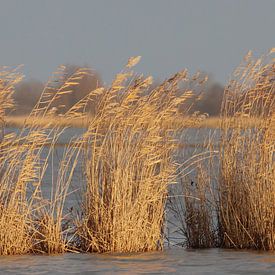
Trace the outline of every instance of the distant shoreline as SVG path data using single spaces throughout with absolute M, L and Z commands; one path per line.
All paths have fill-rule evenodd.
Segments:
M 80 128 L 87 128 L 88 125 L 92 118 L 87 116 L 85 117 L 70 119 L 60 116 L 39 117 L 17 116 L 9 116 L 5 118 L 5 123 L 7 127 L 16 127 L 20 128 L 34 123 L 37 125 L 47 128 L 47 127 L 58 126 Z M 203 119 L 197 119 L 193 117 L 187 118 L 186 117 L 173 122 L 174 123 L 165 122 L 164 125 L 169 127 L 176 128 L 180 127 L 189 128 L 222 128 L 221 118 L 217 117 L 210 117 Z M 249 118 L 243 117 L 237 118 L 232 123 L 233 128 L 239 127 L 244 128 L 249 128 L 256 127 L 261 125 L 262 119 L 258 118 Z

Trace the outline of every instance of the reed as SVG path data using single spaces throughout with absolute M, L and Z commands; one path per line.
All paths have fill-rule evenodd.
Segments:
M 95 95 L 101 94 L 96 115 L 90 122 L 87 132 L 84 136 L 84 142 L 87 182 L 87 186 L 83 206 L 83 214 L 79 219 L 77 223 L 78 228 L 79 244 L 82 250 L 94 252 L 129 252 L 159 250 L 163 249 L 164 228 L 165 224 L 164 215 L 168 184 L 174 180 L 177 165 L 173 156 L 176 146 L 175 133 L 183 127 L 174 129 L 168 125 L 164 126 L 165 122 L 177 120 L 180 115 L 178 109 L 180 105 L 185 104 L 193 94 L 187 89 L 179 90 L 180 84 L 190 80 L 186 71 L 178 73 L 154 89 L 150 89 L 152 82 L 152 77 L 145 78 L 138 76 L 131 80 L 133 73 L 130 68 L 137 62 L 137 58 L 130 60 L 123 72 L 117 75 L 110 88 L 93 91 Z
M 172 189 L 168 207 L 171 214 L 172 227 L 175 228 L 176 244 L 194 248 L 216 247 L 270 250 L 275 250 L 275 188 L 275 104 L 275 92 L 274 88 L 275 72 L 273 53 L 274 48 L 270 53 L 256 60 L 249 54 L 233 74 L 234 78 L 225 89 L 223 103 L 221 112 L 220 123 L 217 127 L 220 134 L 218 151 L 212 145 L 211 134 L 205 138 L 204 152 L 200 152 L 196 145 L 190 154 L 191 158 L 185 157 L 182 170 L 185 172 L 179 177 L 177 185 Z
M 1 180 L 0 189 L 0 255 L 18 254 L 23 253 L 28 250 L 30 243 L 29 239 L 26 233 L 27 224 L 27 220 L 24 214 L 26 207 L 22 194 L 23 185 L 13 181 L 13 186 L 11 186 L 11 181 L 8 181 L 7 175 L 7 171 L 6 167 L 8 162 L 11 165 L 15 164 L 15 159 L 12 157 L 16 155 L 16 152 L 11 150 L 9 146 L 12 142 L 13 138 L 11 135 L 5 135 L 3 127 L 1 130 L 0 155 L 0 182 Z M 0 118 L 4 128 L 6 111 L 13 107 L 12 95 L 14 91 L 14 87 L 21 79 L 21 75 L 16 70 L 9 68 L 1 68 L 0 75 Z
M 232 248 L 249 248 L 265 250 L 275 250 L 275 164 L 274 160 L 275 146 L 274 128 L 275 122 L 275 89 L 274 84 L 275 74 L 274 59 L 272 55 L 274 50 L 257 60 L 253 59 L 250 54 L 245 58 L 244 62 L 235 72 L 235 77 L 226 87 L 222 111 L 222 132 L 220 148 L 220 177 L 218 189 L 219 196 L 217 208 L 219 213 L 220 235 L 223 242 L 222 246 Z M 247 118 L 252 119 L 261 119 L 261 125 L 244 130 L 241 126 L 233 128 L 229 124 L 241 125 L 242 120 Z
M 66 235 L 68 231 L 64 226 L 64 205 L 70 183 L 76 163 L 79 149 L 71 143 L 66 148 L 60 164 L 56 181 L 51 183 L 52 189 L 50 198 L 43 196 L 42 188 L 45 174 L 56 143 L 65 128 L 58 127 L 44 128 L 36 122 L 41 118 L 50 116 L 52 112 L 52 107 L 58 99 L 70 91 L 71 85 L 76 85 L 77 81 L 84 72 L 79 71 L 68 80 L 63 83 L 58 76 L 65 68 L 61 68 L 59 72 L 47 84 L 40 99 L 22 127 L 20 133 L 11 135 L 4 135 L 0 145 L 1 152 L 0 159 L 0 247 L 0 255 L 9 255 L 31 253 L 48 253 L 46 254 L 58 253 L 67 251 L 69 239 Z M 2 114 L 4 114 L 5 109 L 11 107 L 12 100 L 8 93 L 13 91 L 14 85 L 17 81 L 13 72 L 7 72 L 4 74 L 5 78 L 1 83 Z M 76 110 L 81 107 L 75 106 L 64 115 L 69 117 L 77 114 Z M 56 86 L 58 80 L 60 85 Z M 45 150 L 46 145 L 50 147 Z
M 17 122 L 6 115 L 13 106 L 12 94 L 15 86 L 22 77 L 15 69 L 0 69 L 0 120 L 4 127 L 7 120 L 21 127 L 19 134 L 6 134 L 2 126 L 0 145 L 0 255 L 10 255 L 32 253 L 52 254 L 70 251 L 99 252 L 131 252 L 163 250 L 168 221 L 184 241 L 180 244 L 195 248 L 218 247 L 235 248 L 251 248 L 265 250 L 275 250 L 275 158 L 275 96 L 274 85 L 275 73 L 273 51 L 256 61 L 249 55 L 234 74 L 234 78 L 225 89 L 221 118 L 210 119 L 203 115 L 190 116 L 189 111 L 193 96 L 190 87 L 197 87 L 206 81 L 198 75 L 189 77 L 186 70 L 179 72 L 156 87 L 152 88 L 152 78 L 134 74 L 132 67 L 139 61 L 139 57 L 131 58 L 123 71 L 118 74 L 110 87 L 94 89 L 70 109 L 62 113 L 62 97 L 70 92 L 89 71 L 81 68 L 64 81 L 63 77 L 65 68 L 61 67 L 50 79 L 36 105 L 30 114 Z M 44 194 L 43 189 L 46 172 L 51 162 L 56 146 L 66 126 L 87 127 L 84 134 L 66 144 L 62 158 L 58 164 L 58 174 L 52 176 L 50 197 Z M 209 137 L 203 146 L 197 147 L 191 152 L 179 145 L 180 137 L 188 127 L 218 127 L 221 132 L 218 153 Z M 76 166 L 83 164 L 86 183 L 79 213 L 76 217 L 66 212 L 65 205 Z M 95 107 L 92 117 L 89 113 L 89 106 Z M 55 109 L 61 110 L 62 116 L 56 116 Z M 184 153 L 184 158 L 178 158 L 179 151 Z M 219 166 L 215 159 L 219 156 Z
M 37 187 L 35 192 L 31 195 L 32 202 L 38 195 L 38 204 L 32 210 L 32 252 L 37 253 L 45 253 L 49 254 L 62 253 L 68 251 L 72 252 L 75 251 L 73 243 L 74 234 L 72 220 L 69 213 L 65 213 L 65 205 L 67 196 L 69 193 L 69 189 L 79 158 L 81 147 L 77 139 L 72 139 L 64 148 L 62 157 L 59 163 L 55 164 L 58 166 L 56 178 L 52 177 L 50 198 L 44 198 L 41 189 L 41 182 L 51 158 L 53 158 L 55 147 L 63 133 L 65 129 L 58 124 L 53 124 L 49 120 L 47 125 L 39 123 L 40 119 L 46 121 L 48 117 L 52 117 L 55 110 L 60 107 L 57 103 L 62 101 L 62 97 L 71 92 L 72 87 L 79 85 L 79 81 L 87 74 L 87 70 L 83 68 L 78 69 L 74 74 L 64 81 L 62 77 L 66 68 L 61 66 L 48 82 L 38 102 L 28 118 L 24 121 L 26 126 L 32 125 L 42 130 L 47 132 L 47 139 L 44 139 L 44 143 L 40 150 L 43 150 L 45 146 L 49 147 L 47 155 L 44 161 L 43 171 L 40 175 L 40 182 Z M 85 97 L 63 114 L 64 120 L 81 119 L 84 115 L 84 109 L 86 106 L 87 101 Z M 40 161 L 42 158 L 40 154 Z
M 170 228 L 168 238 L 168 244 L 190 248 L 210 248 L 219 246 L 217 215 L 215 202 L 216 196 L 215 184 L 217 175 L 218 164 L 218 152 L 214 145 L 213 137 L 215 132 L 211 134 L 207 130 L 207 136 L 203 137 L 204 141 L 203 147 L 199 144 L 195 144 L 193 148 L 189 147 L 187 153 L 182 154 L 182 148 L 179 148 L 178 164 L 180 163 L 179 171 L 176 183 L 170 187 L 169 198 L 167 206 L 169 216 L 168 223 Z M 202 134 L 199 130 L 198 134 Z

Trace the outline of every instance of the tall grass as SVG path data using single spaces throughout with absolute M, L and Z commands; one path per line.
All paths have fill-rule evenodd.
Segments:
M 91 121 L 84 139 L 86 156 L 87 189 L 85 195 L 83 206 L 83 215 L 78 222 L 79 244 L 84 251 L 101 252 L 126 252 L 159 250 L 163 249 L 164 229 L 165 224 L 164 215 L 168 185 L 174 181 L 177 166 L 174 156 L 176 146 L 175 133 L 183 127 L 175 129 L 165 122 L 176 121 L 180 116 L 178 107 L 187 102 L 192 96 L 192 92 L 187 89 L 181 89 L 181 85 L 190 80 L 186 71 L 178 73 L 154 89 L 151 88 L 152 78 L 139 76 L 132 78 L 133 74 L 131 68 L 138 59 L 130 59 L 124 71 L 117 75 L 110 88 L 97 90 L 94 94 L 101 94 L 96 115 Z
M 170 218 L 168 221 L 170 228 L 168 238 L 168 242 L 174 245 L 192 248 L 209 248 L 219 246 L 219 239 L 217 235 L 217 214 L 215 204 L 216 192 L 215 187 L 217 172 L 218 152 L 215 147 L 211 136 L 207 130 L 208 135 L 205 139 L 203 146 L 195 143 L 194 148 L 189 148 L 187 153 L 178 157 L 178 162 L 181 163 L 177 180 L 177 183 L 170 188 L 169 202 L 167 206 Z M 198 134 L 202 134 L 198 129 Z
M 61 127 L 43 128 L 36 122 L 41 118 L 51 115 L 53 104 L 65 94 L 69 92 L 71 85 L 76 85 L 77 81 L 85 72 L 81 71 L 76 72 L 70 79 L 65 82 L 60 81 L 59 76 L 65 68 L 61 68 L 59 72 L 48 82 L 40 99 L 30 115 L 25 122 L 25 124 L 18 135 L 4 135 L 1 144 L 0 169 L 0 255 L 8 255 L 30 253 L 46 253 L 50 254 L 64 252 L 69 249 L 67 244 L 70 240 L 67 237 L 68 230 L 64 227 L 64 205 L 70 183 L 76 163 L 77 157 L 79 153 L 79 149 L 75 148 L 73 144 L 69 144 L 64 151 L 64 154 L 60 164 L 57 178 L 52 180 L 51 187 L 51 194 L 50 198 L 44 196 L 42 191 L 43 183 L 46 171 L 49 165 L 49 161 L 54 151 L 54 147 L 59 137 L 65 129 Z M 17 81 L 17 78 L 13 78 L 13 73 L 5 73 L 1 74 L 7 77 L 1 83 L 2 114 L 4 114 L 4 109 L 12 106 L 11 95 L 14 85 Z M 68 117 L 72 116 L 77 116 L 78 112 L 82 105 L 80 106 L 74 106 L 64 115 Z M 47 150 L 46 145 L 50 147 Z M 59 85 L 55 85 L 58 81 Z
M 62 253 L 66 251 L 105 252 L 130 252 L 163 250 L 168 218 L 177 233 L 185 238 L 184 246 L 200 248 L 219 246 L 230 248 L 252 248 L 266 250 L 275 250 L 275 146 L 275 117 L 274 64 L 273 51 L 256 61 L 249 55 L 234 74 L 234 79 L 226 86 L 220 121 L 221 134 L 218 155 L 211 141 L 203 146 L 204 152 L 196 148 L 187 158 L 179 159 L 176 154 L 186 148 L 178 146 L 184 129 L 200 125 L 202 117 L 190 116 L 188 112 L 193 97 L 192 88 L 196 89 L 205 81 L 198 75 L 189 78 L 186 70 L 176 74 L 156 87 L 152 88 L 152 78 L 134 74 L 132 67 L 139 61 L 139 57 L 130 59 L 124 70 L 118 74 L 110 87 L 93 90 L 75 105 L 62 114 L 62 122 L 56 123 L 55 109 L 62 109 L 62 97 L 68 94 L 89 71 L 81 68 L 65 81 L 63 77 L 65 68 L 61 67 L 50 79 L 34 109 L 24 120 L 22 128 L 18 134 L 6 134 L 2 131 L 0 146 L 0 255 L 9 255 L 31 253 Z M 45 177 L 51 163 L 56 146 L 69 121 L 81 121 L 86 127 L 86 133 L 67 144 L 58 167 L 58 174 L 52 176 L 50 197 L 45 195 L 43 189 Z M 65 210 L 66 199 L 76 166 L 82 164 L 86 185 L 83 195 L 79 215 L 73 218 Z M 23 77 L 14 70 L 5 68 L 0 71 L 0 120 L 4 126 L 7 110 L 13 107 L 12 93 L 15 85 Z M 95 107 L 94 116 L 89 116 L 89 106 Z M 220 165 L 214 160 L 219 155 Z
M 275 207 L 275 138 L 274 134 L 275 102 L 275 68 L 272 52 L 255 61 L 249 54 L 235 73 L 235 79 L 231 81 L 225 91 L 225 96 L 222 111 L 222 126 L 223 130 L 221 140 L 220 159 L 221 163 L 219 187 L 219 200 L 218 204 L 220 228 L 224 247 L 248 248 L 275 250 Z M 240 127 L 231 128 L 229 123 L 241 124 L 242 118 L 252 119 L 262 118 L 261 125 L 244 130 Z
M 193 153 L 188 176 L 184 175 L 173 192 L 169 208 L 174 218 L 173 225 L 177 230 L 184 245 L 195 248 L 213 247 L 217 246 L 228 248 L 249 248 L 263 250 L 275 250 L 275 132 L 275 74 L 274 59 L 272 55 L 274 49 L 270 53 L 256 60 L 249 54 L 234 73 L 234 77 L 225 89 L 219 129 L 220 133 L 219 150 L 218 156 L 207 136 L 204 156 L 210 155 L 206 158 L 200 156 L 198 161 L 192 162 L 196 156 L 196 147 Z M 248 123 L 250 121 L 258 121 L 254 124 Z M 218 157 L 219 161 L 214 160 Z

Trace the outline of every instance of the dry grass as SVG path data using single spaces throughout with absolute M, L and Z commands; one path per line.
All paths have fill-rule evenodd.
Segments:
M 154 89 L 150 91 L 151 78 L 136 77 L 134 81 L 128 80 L 133 74 L 128 66 L 126 70 L 118 75 L 109 89 L 101 89 L 94 92 L 102 95 L 98 107 L 97 115 L 90 121 L 87 132 L 84 137 L 84 146 L 86 153 L 86 162 L 87 188 L 84 200 L 83 213 L 78 222 L 79 245 L 84 251 L 101 252 L 128 252 L 158 250 L 163 249 L 163 235 L 165 223 L 164 216 L 168 184 L 174 181 L 177 165 L 173 156 L 176 144 L 175 139 L 175 129 L 164 125 L 166 121 L 173 121 L 179 119 L 178 107 L 192 97 L 191 91 L 183 90 L 179 94 L 179 85 L 183 82 L 189 81 L 186 70 L 177 74 Z M 131 84 L 125 86 L 126 81 Z
M 205 152 L 210 155 L 207 162 L 203 156 L 197 163 L 192 160 L 190 166 L 186 163 L 192 173 L 188 176 L 184 175 L 177 187 L 171 192 L 172 196 L 169 208 L 176 221 L 174 225 L 185 241 L 184 245 L 197 248 L 220 246 L 227 248 L 250 248 L 262 250 L 275 250 L 275 127 L 275 92 L 274 84 L 275 77 L 274 58 L 269 54 L 255 61 L 251 56 L 246 57 L 245 61 L 236 71 L 233 79 L 226 88 L 220 121 L 221 137 L 219 155 L 219 167 L 214 159 L 217 155 L 211 145 L 205 147 Z M 215 170 L 219 171 L 218 176 Z M 195 159 L 195 149 L 193 153 Z
M 184 201 L 184 211 L 183 215 L 184 219 L 182 222 L 183 228 L 183 235 L 186 240 L 186 246 L 190 248 L 208 248 L 217 246 L 216 230 L 216 226 L 212 218 L 215 216 L 215 210 L 212 203 L 212 194 L 210 189 L 209 191 L 210 182 L 208 182 L 210 178 L 206 173 L 204 169 L 197 167 L 197 175 L 192 183 L 188 182 L 180 182 L 184 189 L 182 191 L 184 195 L 182 198 Z
M 216 177 L 217 161 L 217 153 L 214 149 L 212 141 L 209 137 L 205 139 L 205 143 L 201 148 L 198 144 L 189 149 L 187 156 L 179 156 L 178 162 L 182 164 L 179 170 L 177 183 L 171 186 L 169 194 L 168 207 L 170 219 L 168 221 L 170 228 L 168 238 L 169 243 L 190 248 L 207 248 L 216 247 L 220 244 L 217 234 L 217 218 L 215 204 L 215 188 L 213 183 Z
M 31 253 L 42 253 L 51 254 L 77 250 L 88 252 L 129 252 L 159 250 L 163 249 L 167 222 L 166 217 L 167 194 L 169 189 L 169 209 L 176 219 L 179 233 L 183 235 L 187 246 L 204 248 L 216 246 L 275 250 L 275 172 L 274 159 L 275 145 L 274 60 L 270 54 L 256 61 L 248 57 L 236 72 L 235 77 L 226 88 L 221 118 L 208 118 L 196 115 L 191 117 L 187 115 L 192 92 L 185 87 L 193 87 L 192 81 L 198 84 L 203 82 L 198 76 L 189 78 L 186 71 L 178 73 L 154 89 L 151 88 L 152 78 L 134 75 L 132 68 L 140 58 L 131 58 L 124 71 L 117 75 L 111 86 L 94 90 L 60 117 L 55 115 L 55 108 L 63 108 L 55 104 L 62 101 L 62 96 L 68 93 L 88 71 L 80 69 L 63 84 L 64 66 L 49 80 L 39 101 L 28 117 L 6 117 L 7 110 L 13 106 L 12 95 L 15 84 L 22 79 L 16 70 L 2 69 L 0 73 L 0 119 L 3 124 L 23 127 L 18 135 L 1 135 L 0 150 L 0 255 L 9 255 Z M 209 142 L 204 147 L 207 152 L 201 153 L 194 151 L 191 158 L 180 164 L 176 156 L 179 134 L 188 127 L 220 128 L 222 133 L 219 152 L 220 164 L 218 181 L 212 179 L 217 167 L 212 161 L 217 155 Z M 66 147 L 56 177 L 51 181 L 51 197 L 44 197 L 42 190 L 44 178 L 60 136 L 66 126 L 86 127 L 86 132 L 76 140 L 72 140 Z M 81 212 L 73 221 L 65 212 L 65 202 L 76 165 L 84 161 L 84 174 L 87 183 L 83 197 Z M 95 116 L 89 116 L 87 108 L 96 101 Z M 46 149 L 48 154 L 42 154 Z
M 25 215 L 26 209 L 26 205 L 24 201 L 24 183 L 19 183 L 18 181 L 14 181 L 14 175 L 15 171 L 10 169 L 16 162 L 15 157 L 17 152 L 10 150 L 10 144 L 12 143 L 13 137 L 4 135 L 4 130 L 2 130 L 0 148 L 0 182 L 1 180 L 0 189 L 0 254 L 3 255 L 18 254 L 25 253 L 30 248 L 30 240 L 26 233 L 28 225 L 27 224 L 27 218 Z M 21 75 L 14 70 L 5 68 L 3 68 L 0 73 L 0 119 L 3 124 L 5 121 L 5 116 L 7 109 L 9 109 L 13 107 L 12 95 L 14 91 L 14 85 L 21 80 Z M 23 170 L 21 175 L 17 177 L 24 180 Z M 13 177 L 8 180 L 8 175 Z
M 51 198 L 44 198 L 42 192 L 42 185 L 47 167 L 55 145 L 60 135 L 61 135 L 64 128 L 54 127 L 49 130 L 43 128 L 36 122 L 41 117 L 51 116 L 52 104 L 70 89 L 70 81 L 62 83 L 57 90 L 52 84 L 58 82 L 58 75 L 55 75 L 46 87 L 39 101 L 27 120 L 21 131 L 18 135 L 4 135 L 1 142 L 0 169 L 0 240 L 0 255 L 7 255 L 31 253 L 46 253 L 50 254 L 64 252 L 67 250 L 67 245 L 66 230 L 63 226 L 64 217 L 63 208 L 69 185 L 76 162 L 79 149 L 72 146 L 68 145 L 60 164 L 58 176 L 56 182 L 52 182 L 52 187 Z M 16 80 L 11 77 L 13 75 L 7 74 L 7 80 L 1 81 L 7 85 L 5 88 L 2 84 L 0 93 L 3 97 L 6 103 L 3 103 L 2 108 L 11 107 L 10 96 L 5 94 L 12 91 Z M 76 111 L 79 107 L 76 106 L 66 113 L 66 116 L 78 115 Z M 50 148 L 46 156 L 42 154 L 45 146 L 50 144 Z M 71 77 L 79 77 L 80 72 L 76 72 L 77 75 Z
M 258 60 L 253 60 L 249 55 L 245 61 L 238 69 L 235 74 L 235 79 L 231 81 L 226 90 L 222 113 L 222 125 L 223 131 L 221 139 L 220 159 L 221 163 L 219 190 L 220 197 L 218 206 L 221 234 L 224 247 L 249 248 L 268 250 L 275 250 L 275 164 L 274 160 L 275 146 L 274 126 L 275 110 L 275 90 L 274 83 L 275 76 L 274 59 L 270 53 Z M 263 121 L 260 126 L 244 130 L 240 127 L 230 128 L 230 123 L 241 121 L 243 117 L 251 119 L 259 118 Z
M 69 192 L 69 188 L 75 168 L 76 167 L 80 149 L 74 146 L 76 142 L 72 142 L 66 146 L 62 159 L 58 165 L 58 174 L 55 182 L 52 182 L 51 189 L 51 195 L 50 199 L 44 199 L 42 196 L 38 207 L 36 207 L 33 217 L 32 226 L 32 234 L 33 244 L 32 251 L 36 253 L 46 253 L 48 254 L 63 253 L 67 251 L 74 251 L 72 244 L 73 233 L 71 226 L 72 226 L 70 213 L 66 213 L 64 208 L 66 199 Z M 52 141 L 51 149 L 49 155 L 54 152 L 54 147 L 56 143 Z

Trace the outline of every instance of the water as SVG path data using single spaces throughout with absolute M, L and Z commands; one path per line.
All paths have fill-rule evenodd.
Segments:
M 62 255 L 46 256 L 36 255 L 10 256 L 0 257 L 0 274 L 107 274 L 275 274 L 275 254 L 251 251 L 241 251 L 218 249 L 193 250 L 176 247 L 166 247 L 163 252 L 158 252 L 127 254 L 75 254 L 69 253 Z M 205 136 L 212 136 L 209 130 L 205 129 L 198 131 L 194 129 L 190 129 L 187 135 L 180 138 L 184 145 L 203 144 Z M 57 173 L 58 165 L 53 165 L 54 172 L 49 169 L 46 175 L 45 180 L 44 192 L 50 194 L 49 187 L 52 181 L 52 175 Z M 81 134 L 81 130 L 74 129 L 70 129 L 61 137 L 60 144 L 65 144 L 75 135 Z M 73 180 L 73 190 L 78 187 L 83 179 L 82 175 L 82 168 L 80 164 L 77 168 Z M 203 146 L 196 148 L 192 146 L 184 151 L 182 158 L 186 158 L 195 152 L 199 153 L 205 150 Z M 57 146 L 54 154 L 53 161 L 57 164 L 62 157 L 64 146 Z M 67 204 L 68 207 L 74 207 L 78 204 L 76 195 L 73 194 L 68 197 Z M 218 134 L 212 140 L 216 143 L 219 133 L 215 133 Z M 16 129 L 9 129 L 10 132 Z
M 144 253 L 134 254 L 105 254 L 101 255 L 93 254 L 68 254 L 53 256 L 20 256 L 0 257 L 0 273 L 3 274 L 92 274 L 173 274 L 269 274 L 275 274 L 275 255 L 267 253 L 260 253 L 244 251 L 236 251 L 215 249 L 199 250 L 189 250 L 178 248 L 167 249 L 163 252 Z

